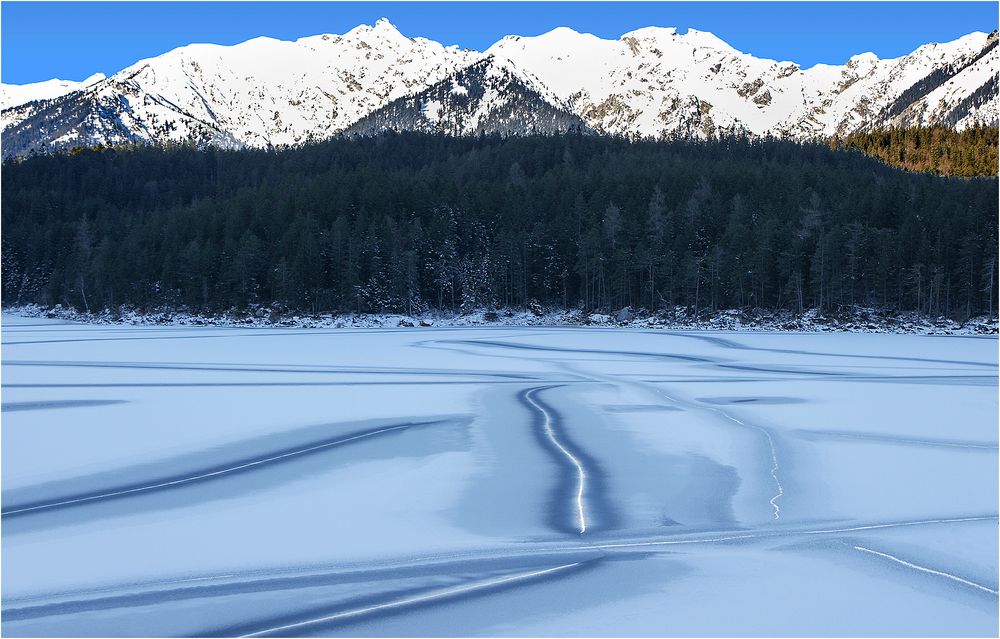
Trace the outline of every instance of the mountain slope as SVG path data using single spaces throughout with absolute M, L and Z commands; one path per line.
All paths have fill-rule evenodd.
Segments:
M 435 82 L 481 57 L 478 53 L 442 45 L 422 38 L 407 39 L 387 21 L 381 20 L 373 26 L 362 25 L 343 35 L 321 35 L 288 42 L 261 37 L 231 47 L 202 44 L 190 45 L 138 63 L 84 91 L 64 97 L 57 108 L 27 113 L 23 119 L 11 118 L 4 136 L 4 156 L 20 155 L 42 146 L 31 137 L 44 138 L 50 150 L 86 145 L 136 141 L 149 143 L 186 142 L 255 147 L 298 144 L 326 138 L 394 99 Z
M 343 133 L 348 136 L 374 135 L 388 130 L 439 133 L 456 136 L 486 134 L 514 135 L 549 134 L 590 130 L 578 116 L 558 106 L 553 96 L 544 96 L 545 90 L 530 79 L 499 62 L 491 56 L 459 71 L 419 93 L 398 99 L 361 119 Z
M 6 109 L 25 104 L 32 101 L 53 99 L 69 93 L 83 89 L 105 79 L 105 75 L 101 73 L 96 73 L 79 82 L 56 79 L 40 82 L 21 85 L 7 84 L 0 83 L 0 109 Z
M 738 51 L 710 33 L 691 30 L 681 36 L 675 29 L 650 27 L 624 34 L 617 42 L 561 28 L 531 39 L 511 35 L 492 46 L 487 52 L 533 74 L 597 130 L 606 133 L 659 137 L 673 134 L 704 135 L 726 131 L 797 138 L 825 137 L 857 130 L 922 79 L 938 70 L 960 67 L 995 43 L 996 36 L 976 32 L 951 43 L 925 45 L 906 57 L 881 61 L 873 54 L 860 54 L 842 66 L 820 65 L 804 70 L 794 63 L 760 59 Z M 961 98 L 942 95 L 941 111 L 955 107 Z M 996 50 L 983 56 L 981 66 L 996 68 Z M 984 80 L 968 75 L 969 91 L 975 91 Z M 995 109 L 996 91 L 989 95 Z
M 65 95 L 84 89 L 105 79 L 105 74 L 97 73 L 80 82 L 53 79 L 46 81 L 21 85 L 5 84 L 0 84 L 0 131 L 5 130 L 9 126 L 29 118 L 45 108 L 46 102 L 60 98 Z
M 730 132 L 798 139 L 830 138 L 876 127 L 945 125 L 956 129 L 997 124 L 997 35 L 975 32 L 951 42 L 926 44 L 905 57 L 882 60 L 870 52 L 852 57 L 845 65 L 817 65 L 806 70 L 793 63 L 758 58 L 738 51 L 714 35 L 692 29 L 683 34 L 672 28 L 647 27 L 608 40 L 562 27 L 536 37 L 507 36 L 482 53 L 404 36 L 385 19 L 338 35 L 320 35 L 289 42 L 260 37 L 234 46 L 193 44 L 135 64 L 113 76 L 65 94 L 5 108 L 0 116 L 4 158 L 92 145 L 186 143 L 236 148 L 296 145 L 337 136 L 376 133 L 380 126 L 401 130 L 428 130 L 460 135 L 482 130 L 525 132 L 579 126 L 561 114 L 568 111 L 598 133 L 637 137 L 707 137 Z M 482 95 L 472 96 L 467 103 L 440 85 L 471 65 L 495 73 Z M 5 86 L 5 95 L 31 94 L 33 89 Z M 506 103 L 507 115 L 481 112 L 498 109 Z M 429 105 L 433 99 L 441 103 L 443 112 Z
M 909 89 L 881 115 L 879 124 L 896 127 L 930 126 L 940 124 L 951 126 L 960 130 L 978 125 L 995 125 L 997 121 L 997 100 L 998 42 L 997 32 L 988 35 L 986 43 L 978 54 L 959 59 L 951 65 L 943 67 L 927 76 Z

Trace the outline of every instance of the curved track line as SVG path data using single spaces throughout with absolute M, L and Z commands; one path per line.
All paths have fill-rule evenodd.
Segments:
M 971 517 L 948 518 L 938 519 L 930 519 L 865 525 L 835 529 L 812 531 L 802 531 L 802 534 L 823 534 L 849 532 L 853 532 L 886 528 L 892 528 L 933 524 L 943 524 L 967 522 L 980 521 L 989 521 L 996 520 L 998 516 L 973 516 Z
M 684 401 L 674 397 L 663 390 L 655 387 L 650 387 L 653 392 L 678 405 L 715 413 L 740 426 L 756 430 L 764 435 L 769 447 L 772 463 L 770 474 L 775 485 L 776 492 L 769 501 L 773 511 L 773 518 L 776 520 L 780 519 L 780 507 L 777 502 L 785 493 L 778 474 L 780 468 L 774 438 L 769 430 L 760 426 L 742 421 L 720 408 L 708 406 L 701 402 Z M 635 382 L 641 384 L 643 382 Z
M 552 427 L 552 416 L 545 407 L 534 399 L 534 395 L 542 389 L 537 388 L 529 391 L 524 395 L 525 400 L 541 413 L 544 419 L 543 427 L 548 438 L 577 469 L 578 483 L 576 497 L 576 508 L 578 515 L 579 534 L 586 533 L 587 526 L 584 502 L 584 495 L 587 476 L 581 461 L 576 457 L 558 440 Z
M 768 430 L 762 427 L 746 423 L 722 410 L 717 408 L 705 407 L 705 409 L 715 412 L 723 416 L 727 419 L 741 426 L 753 428 L 764 434 L 770 450 L 772 462 L 770 473 L 772 477 L 777 491 L 769 501 L 774 511 L 774 520 L 780 519 L 780 507 L 777 502 L 783 496 L 784 492 L 781 482 L 778 476 L 779 466 L 776 449 L 772 435 Z
M 627 542 L 619 542 L 560 548 L 550 548 L 551 552 L 612 549 L 619 548 L 638 548 L 690 544 L 714 543 L 737 540 L 747 540 L 792 537 L 799 535 L 829 535 L 870 530 L 936 524 L 943 524 L 997 520 L 997 516 L 976 516 L 972 517 L 895 522 L 848 527 L 810 530 L 774 530 L 752 531 L 740 534 L 721 534 L 717 536 Z
M 997 521 L 997 516 L 973 516 L 948 519 L 891 522 L 850 527 L 805 530 L 785 529 L 726 533 L 722 530 L 713 536 L 652 540 L 623 541 L 571 546 L 556 546 L 540 545 L 534 549 L 485 548 L 469 553 L 449 553 L 409 559 L 395 559 L 376 564 L 304 565 L 212 575 L 195 575 L 174 579 L 136 583 L 131 582 L 108 587 L 57 592 L 5 600 L 4 617 L 11 619 L 24 619 L 67 613 L 67 606 L 76 606 L 73 611 L 131 607 L 154 604 L 165 598 L 173 600 L 239 594 L 241 587 L 255 591 L 315 586 L 311 579 L 335 578 L 341 581 L 361 581 L 361 575 L 370 571 L 376 576 L 386 570 L 396 571 L 403 570 L 411 577 L 424 568 L 440 574 L 467 574 L 470 565 L 483 560 L 504 561 L 528 558 L 548 558 L 557 554 L 642 549 L 653 551 L 658 547 L 794 538 L 800 535 L 830 535 L 875 529 L 968 522 Z M 287 586 L 302 579 L 302 586 Z M 589 563 L 587 559 L 581 558 L 574 563 Z M 193 585 L 193 582 L 213 582 L 218 583 Z M 235 582 L 222 581 L 236 578 Z M 278 584 L 268 588 L 270 582 Z
M 886 434 L 845 430 L 821 430 L 799 429 L 792 433 L 807 439 L 822 439 L 826 438 L 851 442 L 862 442 L 869 441 L 894 445 L 904 445 L 957 448 L 971 450 L 982 450 L 996 453 L 999 448 L 998 444 L 968 441 L 924 438 L 909 438 Z
M 316 382 L 303 381 L 285 382 L 173 382 L 125 383 L 44 383 L 0 384 L 1 388 L 189 388 L 236 387 L 323 387 L 380 386 L 459 385 L 482 384 L 524 384 L 519 380 L 480 380 L 408 380 L 386 381 L 338 381 Z M 570 383 L 574 380 L 569 380 L 564 383 Z
M 576 562 L 546 569 L 515 574 L 503 577 L 479 581 L 464 585 L 434 590 L 423 594 L 356 609 L 346 611 L 300 622 L 270 628 L 240 636 L 245 637 L 253 637 L 295 629 L 314 624 L 341 620 L 387 609 L 402 607 L 463 594 L 518 581 L 522 581 L 578 566 L 582 562 Z
M 364 367 L 306 365 L 281 365 L 221 363 L 95 361 L 25 360 L 14 360 L 4 359 L 3 366 L 49 367 L 69 367 L 185 371 L 241 373 L 245 372 L 256 373 L 325 374 L 431 376 L 504 378 L 520 380 L 534 380 L 538 377 L 515 372 L 410 368 Z
M 773 519 L 780 519 L 780 507 L 777 502 L 784 495 L 784 489 L 778 476 L 779 466 L 777 451 L 773 437 L 769 430 L 763 427 L 745 422 L 732 416 L 723 409 L 706 405 L 702 402 L 681 400 L 662 389 L 643 381 L 637 380 L 630 380 L 623 377 L 603 376 L 590 373 L 581 373 L 569 364 L 564 363 L 562 367 L 573 373 L 587 377 L 595 381 L 603 381 L 615 385 L 623 384 L 633 386 L 657 398 L 665 398 L 674 405 L 685 407 L 690 409 L 715 413 L 740 426 L 756 430 L 763 434 L 768 444 L 772 463 L 770 472 L 776 491 L 769 501 L 773 511 Z
M 2 511 L 2 517 L 18 515 L 105 500 L 184 485 L 189 483 L 213 479 L 259 466 L 275 463 L 358 440 L 421 425 L 440 423 L 435 422 L 411 422 L 364 432 L 347 437 L 321 443 L 239 463 L 235 465 L 173 479 L 111 491 L 65 499 L 60 501 L 46 502 Z
M 924 363 L 933 363 L 956 364 L 964 366 L 978 366 L 990 368 L 996 368 L 996 363 L 964 360 L 957 360 L 887 355 L 877 355 L 854 353 L 840 353 L 761 347 L 744 344 L 733 340 L 710 335 L 703 335 L 678 331 L 669 331 L 658 334 L 700 340 L 726 349 L 777 353 L 782 354 L 863 359 L 909 361 Z M 657 334 L 657 331 L 642 331 L 648 334 Z
M 878 551 L 861 546 L 852 546 L 855 550 L 867 553 L 881 557 L 918 571 L 946 578 L 994 595 L 1000 594 L 1000 592 L 952 574 L 917 565 L 890 554 Z

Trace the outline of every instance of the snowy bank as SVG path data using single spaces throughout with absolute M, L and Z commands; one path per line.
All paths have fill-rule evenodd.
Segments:
M 695 315 L 683 307 L 651 313 L 644 309 L 623 308 L 612 314 L 580 310 L 508 309 L 481 309 L 466 313 L 427 313 L 412 315 L 389 313 L 331 313 L 309 314 L 264 307 L 208 315 L 180 309 L 165 309 L 143 312 L 124 307 L 93 313 L 83 312 L 57 304 L 51 308 L 34 305 L 4 307 L 4 312 L 24 317 L 40 317 L 95 324 L 255 327 L 327 328 L 465 327 L 474 326 L 587 326 L 592 327 L 756 331 L 887 333 L 949 335 L 994 335 L 998 333 L 998 318 L 985 316 L 974 317 L 963 323 L 944 317 L 932 317 L 912 311 L 904 312 L 863 307 L 852 307 L 834 311 L 808 310 L 801 314 L 785 311 L 729 309 Z

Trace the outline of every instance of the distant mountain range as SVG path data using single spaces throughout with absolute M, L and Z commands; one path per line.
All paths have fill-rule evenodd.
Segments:
M 51 81 L 27 85 L 0 85 L 2 153 L 5 158 L 93 145 L 180 143 L 234 148 L 296 145 L 340 135 L 370 135 L 389 130 L 438 132 L 450 135 L 555 133 L 569 131 L 636 137 L 708 137 L 731 132 L 796 139 L 822 139 L 876 127 L 943 125 L 961 130 L 974 125 L 998 125 L 997 33 L 975 32 L 948 43 L 930 43 L 901 58 L 882 60 L 870 52 L 854 56 L 844 65 L 818 65 L 805 70 L 795 63 L 761 59 L 736 50 L 709 32 L 648 27 L 608 40 L 562 27 L 536 37 L 507 36 L 482 53 L 403 35 L 384 18 L 373 26 L 361 25 L 343 35 L 317 35 L 290 42 L 261 37 L 233 46 L 192 44 L 137 63 L 107 78 L 99 73 L 82 82 Z

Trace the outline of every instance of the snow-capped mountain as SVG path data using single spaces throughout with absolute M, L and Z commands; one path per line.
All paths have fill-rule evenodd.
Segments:
M 564 107 L 559 100 L 535 80 L 491 56 L 487 57 L 451 75 L 421 92 L 398 99 L 368 115 L 346 129 L 343 134 L 350 136 L 374 135 L 386 131 L 413 131 L 445 134 L 454 136 L 488 134 L 513 135 L 562 133 L 590 129 L 581 118 Z
M 690 29 L 683 36 L 674 29 L 650 27 L 627 33 L 617 40 L 607 40 L 561 28 L 531 39 L 508 35 L 487 51 L 531 72 L 599 132 L 656 137 L 674 134 L 705 135 L 728 131 L 799 138 L 824 137 L 851 132 L 878 120 L 882 112 L 913 86 L 934 72 L 953 72 L 989 47 L 979 64 L 996 75 L 995 34 L 974 33 L 950 43 L 926 45 L 899 59 L 880 60 L 871 52 L 855 56 L 843 66 L 820 65 L 804 70 L 794 63 L 760 59 L 738 51 L 710 33 Z M 982 77 L 971 77 L 954 79 L 962 94 L 951 96 L 935 107 L 945 111 L 982 85 Z M 977 120 L 978 111 L 972 111 L 957 125 L 966 126 Z M 996 91 L 991 96 L 995 123 Z
M 0 83 L 0 131 L 6 129 L 8 125 L 16 123 L 36 113 L 42 103 L 86 88 L 107 78 L 103 73 L 97 73 L 80 82 L 56 79 L 22 85 L 6 84 Z
M 954 63 L 942 67 L 912 86 L 882 112 L 879 123 L 898 126 L 925 126 L 941 123 L 962 128 L 978 121 L 996 123 L 998 118 L 997 85 L 997 54 L 998 34 L 994 32 L 988 36 L 986 43 L 976 55 L 958 56 Z
M 38 105 L 34 103 L 5 111 L 4 156 L 83 145 L 126 143 L 191 142 L 229 147 L 291 145 L 327 138 L 394 99 L 422 89 L 480 58 L 481 54 L 418 38 L 407 38 L 385 19 L 372 26 L 362 25 L 343 35 L 319 35 L 290 42 L 261 37 L 233 46 L 198 44 L 182 47 L 155 58 L 143 60 L 89 88 Z
M 0 83 L 0 109 L 6 109 L 34 101 L 52 99 L 87 87 L 105 79 L 104 73 L 96 73 L 80 82 L 56 79 L 22 85 L 6 84 Z
M 643 137 L 686 135 L 704 137 L 729 132 L 808 139 L 840 135 L 871 126 L 944 124 L 958 128 L 997 123 L 997 35 L 977 32 L 947 43 L 928 44 L 901 58 L 881 60 L 869 52 L 855 56 L 843 65 L 818 65 L 804 70 L 794 63 L 755 58 L 704 31 L 649 27 L 607 40 L 562 27 L 536 37 L 507 36 L 482 53 L 403 35 L 384 18 L 372 26 L 362 25 L 342 35 L 318 35 L 289 42 L 260 37 L 234 46 L 194 44 L 140 62 L 106 79 L 92 78 L 76 86 L 66 82 L 42 92 L 41 85 L 3 86 L 3 157 L 99 144 L 136 143 L 190 143 L 237 148 L 294 145 L 342 134 L 371 134 L 383 129 L 436 131 L 456 136 L 493 131 L 512 134 L 584 128 L 598 133 Z

